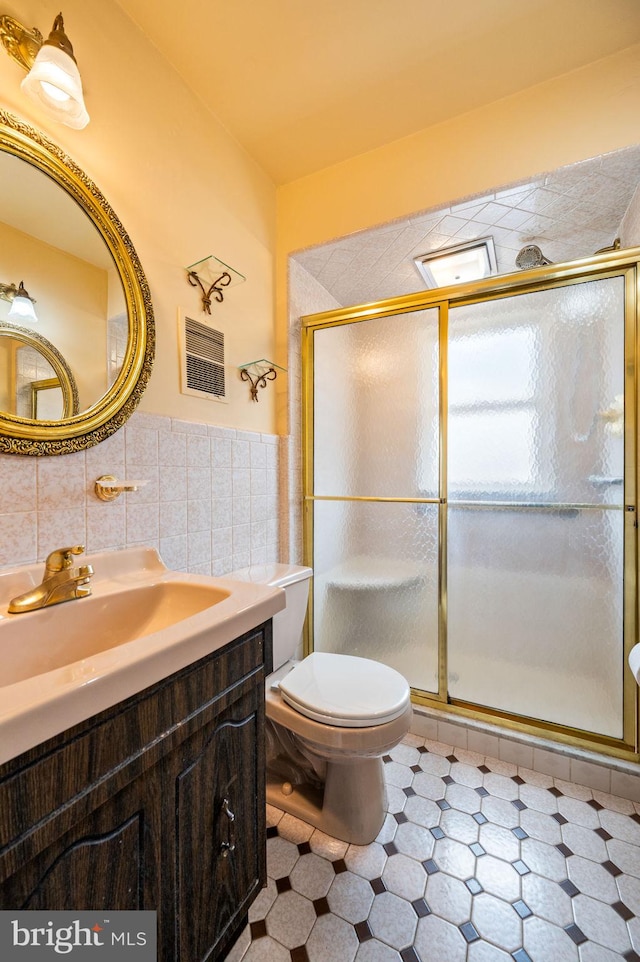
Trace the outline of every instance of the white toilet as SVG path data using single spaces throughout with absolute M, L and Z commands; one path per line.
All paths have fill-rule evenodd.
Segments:
M 290 660 L 300 652 L 312 568 L 273 564 L 243 569 L 232 573 L 230 577 L 282 587 L 286 594 L 286 609 L 273 618 L 273 672 L 266 680 L 267 752 L 267 802 L 304 820 L 332 836 L 361 846 L 375 840 L 384 820 L 386 803 L 382 756 L 398 744 L 409 730 L 412 714 L 409 684 L 399 672 L 374 660 L 342 654 L 315 652 L 298 662 Z

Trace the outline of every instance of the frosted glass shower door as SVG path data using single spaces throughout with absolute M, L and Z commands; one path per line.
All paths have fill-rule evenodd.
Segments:
M 617 738 L 623 735 L 623 625 L 624 439 L 622 408 L 625 369 L 624 278 L 613 277 L 454 308 L 449 312 L 447 625 L 449 690 L 453 699 Z
M 438 625 L 439 355 L 438 308 L 353 322 L 315 330 L 313 337 L 313 562 L 314 572 L 313 625 L 315 650 L 341 652 L 373 658 L 400 670 L 415 688 L 438 691 Z

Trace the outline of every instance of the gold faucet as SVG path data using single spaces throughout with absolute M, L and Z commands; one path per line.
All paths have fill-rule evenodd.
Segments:
M 27 612 L 90 595 L 91 591 L 90 579 L 94 573 L 91 565 L 84 565 L 73 567 L 73 555 L 79 555 L 85 550 L 83 544 L 57 549 L 51 552 L 46 559 L 42 583 L 11 600 L 8 607 L 8 613 Z

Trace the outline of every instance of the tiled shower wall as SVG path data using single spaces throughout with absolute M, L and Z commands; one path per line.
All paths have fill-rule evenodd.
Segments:
M 0 454 L 0 566 L 29 563 L 42 560 L 51 549 L 69 544 L 84 543 L 88 553 L 142 544 L 157 548 L 165 564 L 172 569 L 219 576 L 240 567 L 279 560 L 279 437 L 137 413 L 113 436 L 93 448 L 70 455 L 38 458 Z M 149 483 L 109 504 L 98 500 L 94 492 L 95 480 L 106 473 L 125 481 L 145 480 Z

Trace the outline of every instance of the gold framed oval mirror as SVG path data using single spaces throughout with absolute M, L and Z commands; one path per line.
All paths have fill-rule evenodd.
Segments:
M 9 314 L 13 291 L 22 281 L 37 311 L 37 324 L 19 328 L 24 335 L 49 346 L 43 353 L 53 371 L 32 364 L 31 407 L 14 399 L 11 385 L 26 373 L 16 371 L 14 356 L 0 368 L 0 453 L 55 456 L 94 446 L 120 428 L 135 409 L 150 377 L 155 345 L 154 317 L 148 285 L 137 254 L 120 220 L 92 180 L 52 140 L 12 115 L 0 109 L 0 329 L 15 327 Z M 2 290 L 9 288 L 9 298 L 3 297 Z
M 39 422 L 56 421 L 74 416 L 79 410 L 79 399 L 76 381 L 64 357 L 51 342 L 36 332 L 18 325 L 5 323 L 0 325 L 0 410 L 8 414 Z

